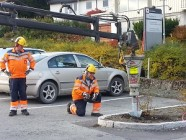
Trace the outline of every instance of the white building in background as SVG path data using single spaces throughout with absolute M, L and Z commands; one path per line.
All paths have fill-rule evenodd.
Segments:
M 77 15 L 85 15 L 88 11 L 95 10 L 96 8 L 106 12 L 107 13 L 112 12 L 117 14 L 124 15 L 128 16 L 131 22 L 131 26 L 132 26 L 132 22 L 135 22 L 143 19 L 143 8 L 146 7 L 150 7 L 154 6 L 158 8 L 162 9 L 163 5 L 163 0 L 48 0 L 48 4 L 50 4 L 50 11 L 59 12 L 62 4 L 70 4 L 71 6 L 74 10 Z M 179 24 L 182 25 L 186 25 L 186 0 L 165 0 L 165 17 L 168 18 L 176 18 L 179 20 Z M 109 22 L 107 28 L 111 28 L 109 29 L 102 29 L 105 30 L 113 32 L 117 32 L 114 24 L 110 23 Z M 63 7 L 62 12 L 63 13 L 73 14 L 73 12 L 67 8 Z M 124 29 L 123 32 L 127 28 L 122 28 Z M 125 27 L 125 23 L 122 25 Z

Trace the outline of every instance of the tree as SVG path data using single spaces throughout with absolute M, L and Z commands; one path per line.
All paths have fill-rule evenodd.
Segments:
M 179 23 L 178 19 L 165 19 L 165 29 L 166 37 L 170 36 L 170 35 L 173 31 L 176 26 L 180 24 Z
M 139 40 L 142 40 L 143 36 L 143 21 L 138 21 L 140 22 L 133 23 L 134 29 L 135 32 Z

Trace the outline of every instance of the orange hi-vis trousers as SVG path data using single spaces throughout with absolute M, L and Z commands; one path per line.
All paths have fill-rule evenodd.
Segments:
M 21 109 L 22 110 L 27 109 L 27 104 L 28 106 L 27 100 L 19 100 L 21 101 L 10 102 L 10 110 L 17 110 L 20 105 Z

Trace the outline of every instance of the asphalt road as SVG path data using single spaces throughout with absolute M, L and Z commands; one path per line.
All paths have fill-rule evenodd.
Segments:
M 75 139 L 88 140 L 145 140 L 186 140 L 186 128 L 174 130 L 162 131 L 150 131 L 136 130 L 126 129 L 106 128 L 98 126 L 96 117 L 91 117 L 90 115 L 92 107 L 92 104 L 88 104 L 87 108 L 86 117 L 80 117 L 68 114 L 66 111 L 66 104 L 71 100 L 71 96 L 63 96 L 57 99 L 56 103 L 50 104 L 42 104 L 35 99 L 29 96 L 29 108 L 30 116 L 22 116 L 19 109 L 18 115 L 13 117 L 8 117 L 9 109 L 10 96 L 0 93 L 0 140 L 71 140 Z M 131 97 L 126 94 L 119 97 L 102 96 L 102 108 L 101 113 L 105 114 L 109 114 L 125 112 L 129 112 L 131 109 Z M 160 107 L 176 105 L 181 104 L 181 102 L 173 99 L 157 98 L 153 98 L 152 107 Z M 143 102 L 144 98 L 142 97 L 139 101 Z

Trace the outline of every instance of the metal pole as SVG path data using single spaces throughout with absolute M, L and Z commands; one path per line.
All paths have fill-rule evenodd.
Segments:
M 150 76 L 150 58 L 148 58 L 148 70 L 147 77 L 149 80 Z
M 165 44 L 165 0 L 163 0 L 163 44 Z
M 98 9 L 97 4 L 97 0 L 96 1 L 96 11 Z

